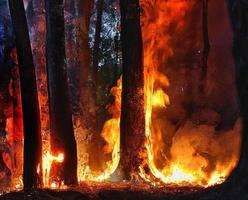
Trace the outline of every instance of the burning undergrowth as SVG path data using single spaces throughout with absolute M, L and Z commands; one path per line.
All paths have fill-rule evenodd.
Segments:
M 218 105 L 212 105 L 219 101 L 225 102 L 225 97 L 219 97 L 218 100 L 210 100 L 212 94 L 204 84 L 209 84 L 213 87 L 217 87 L 220 82 L 207 75 L 203 81 L 201 65 L 203 47 L 201 34 L 202 32 L 201 20 L 194 20 L 201 18 L 201 7 L 202 3 L 198 1 L 141 1 L 141 6 L 143 10 L 142 20 L 145 70 L 145 93 L 146 131 L 147 141 L 146 145 L 148 153 L 148 165 L 152 174 L 156 179 L 152 178 L 151 174 L 146 174 L 144 169 L 141 170 L 141 176 L 147 180 L 152 182 L 158 179 L 166 184 L 195 185 L 208 186 L 221 183 L 225 180 L 236 165 L 239 159 L 239 153 L 241 138 L 241 120 L 237 118 L 233 120 L 232 125 L 229 130 L 219 128 L 221 122 L 225 117 L 218 112 Z M 212 59 L 209 65 L 210 69 L 216 68 L 218 61 Z M 236 107 L 235 101 L 229 101 L 229 106 Z M 235 86 L 231 85 L 231 95 L 235 90 Z M 234 113 L 229 111 L 228 116 Z M 225 64 L 232 65 L 232 62 Z
M 242 121 L 239 116 L 233 76 L 227 75 L 233 73 L 233 65 L 229 58 L 226 62 L 218 58 L 227 56 L 222 48 L 231 49 L 220 45 L 218 53 L 218 47 L 214 47 L 208 63 L 208 72 L 202 80 L 202 43 L 201 2 L 196 0 L 171 0 L 167 1 L 161 0 L 141 0 L 141 21 L 143 42 L 144 66 L 145 133 L 146 137 L 144 162 L 139 168 L 139 184 L 148 183 L 147 185 L 159 186 L 172 185 L 178 187 L 188 186 L 207 187 L 224 182 L 239 161 L 241 138 Z M 78 180 L 83 185 L 86 181 L 101 182 L 107 182 L 115 180 L 122 180 L 122 175 L 118 169 L 120 158 L 120 126 L 122 79 L 120 78 L 110 92 L 115 99 L 106 106 L 106 121 L 95 126 L 89 124 L 96 124 L 98 119 L 97 106 L 93 100 L 96 91 L 100 89 L 91 82 L 92 78 L 89 74 L 90 63 L 84 65 L 83 70 L 78 68 L 91 56 L 85 54 L 89 49 L 88 43 L 83 49 L 81 45 L 87 43 L 89 31 L 84 23 L 82 29 L 76 27 L 80 20 L 85 20 L 81 15 L 79 19 L 66 11 L 67 25 L 67 60 L 72 101 L 77 101 L 78 105 L 74 106 L 74 131 L 77 142 L 78 158 Z M 45 29 L 44 13 L 40 12 L 39 20 L 40 26 L 34 26 L 31 30 L 31 37 L 35 61 L 39 64 L 38 68 L 39 98 L 41 106 L 43 137 L 43 163 L 36 169 L 41 175 L 41 167 L 43 174 L 43 186 L 50 188 L 60 188 L 64 182 L 53 174 L 53 163 L 63 163 L 64 157 L 62 152 L 57 155 L 52 154 L 50 148 L 49 119 L 48 102 L 46 84 L 45 55 L 43 42 Z M 228 18 L 226 12 L 225 19 L 221 18 L 215 23 L 210 22 L 217 31 L 216 23 L 228 24 Z M 227 66 L 227 70 L 223 72 L 226 78 L 221 79 L 213 75 L 216 71 L 221 77 L 221 71 Z M 218 3 L 209 13 L 224 12 L 225 8 L 217 9 Z M 34 37 L 37 31 L 41 39 L 36 41 Z M 76 39 L 83 35 L 83 40 Z M 216 38 L 212 37 L 214 46 Z M 213 31 L 212 35 L 220 36 Z M 117 182 L 116 187 L 122 187 Z M 10 124 L 7 129 L 12 129 Z

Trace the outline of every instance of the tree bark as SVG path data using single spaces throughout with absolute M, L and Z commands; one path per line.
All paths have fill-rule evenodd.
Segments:
M 50 114 L 51 142 L 52 151 L 55 155 L 59 152 L 63 152 L 65 157 L 64 161 L 61 168 L 61 177 L 66 185 L 77 184 L 77 152 L 72 121 L 71 109 L 68 90 L 67 75 L 67 71 L 65 61 L 65 40 L 64 17 L 64 9 L 63 0 L 45 0 L 46 17 L 47 39 L 46 53 L 47 51 L 47 61 L 48 83 L 49 92 Z
M 202 62 L 202 80 L 206 78 L 208 66 L 208 60 L 210 49 L 209 37 L 208 32 L 208 0 L 202 0 L 202 22 L 203 40 L 204 45 L 203 49 Z
M 144 73 L 142 47 L 142 39 L 140 23 L 140 9 L 138 0 L 124 0 L 120 1 L 121 17 L 121 37 L 122 45 L 123 67 L 123 79 L 121 114 L 121 162 L 126 179 L 131 179 L 133 174 L 138 175 L 138 169 L 142 162 L 142 157 L 140 154 L 144 151 L 145 133 L 144 97 L 144 92 L 143 88 L 144 84 Z
M 91 0 L 68 0 L 67 3 L 66 8 L 69 13 L 66 22 L 67 38 L 66 42 L 67 49 L 66 53 L 67 57 L 67 61 L 69 64 L 70 90 L 73 103 L 74 125 L 76 128 L 76 134 L 78 138 L 87 138 L 84 141 L 77 144 L 81 154 L 87 154 L 89 155 L 88 159 L 81 160 L 81 164 L 90 165 L 90 167 L 98 169 L 100 165 L 99 159 L 100 145 L 98 145 L 100 134 L 96 135 L 97 129 L 97 111 L 95 94 L 95 86 L 90 80 L 92 71 L 91 58 L 91 50 L 89 46 L 89 33 L 90 19 L 94 2 Z
M 40 122 L 39 113 L 38 96 L 37 92 L 35 70 L 32 55 L 28 30 L 24 7 L 22 0 L 9 0 L 9 6 L 16 38 L 16 43 L 18 58 L 20 75 L 21 85 L 22 106 L 23 112 L 24 134 L 24 169 L 23 180 L 25 189 L 37 188 L 38 184 L 38 180 L 37 169 L 38 165 L 41 164 L 41 143 Z
M 248 163 L 248 129 L 248 83 L 247 79 L 248 75 L 248 54 L 247 56 L 248 48 L 248 4 L 248 0 L 228 0 L 229 9 L 229 13 L 231 18 L 234 36 L 233 47 L 233 52 L 235 60 L 236 68 L 236 79 L 237 87 L 240 103 L 240 108 L 243 119 L 243 127 L 242 144 L 240 160 L 238 165 L 236 169 L 234 170 L 229 178 L 229 180 L 235 187 L 237 182 L 245 188 L 247 188 L 248 184 L 247 177 L 248 179 L 248 173 L 247 169 Z

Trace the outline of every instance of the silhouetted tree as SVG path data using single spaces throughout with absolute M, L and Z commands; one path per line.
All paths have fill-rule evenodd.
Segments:
M 47 39 L 47 47 L 46 45 L 47 59 L 48 85 L 49 91 L 50 115 L 51 141 L 51 147 L 53 153 L 63 152 L 65 156 L 61 171 L 61 177 L 64 181 L 66 185 L 73 184 L 77 184 L 77 152 L 72 121 L 71 107 L 69 97 L 67 78 L 67 73 L 65 61 L 65 39 L 64 16 L 64 7 L 63 0 L 46 0 L 45 3 L 46 17 Z
M 36 83 L 36 78 L 31 49 L 26 17 L 23 2 L 22 0 L 9 0 L 9 5 L 14 31 L 16 38 L 16 43 L 19 66 L 21 85 L 22 106 L 23 112 L 24 134 L 24 172 L 23 176 L 24 188 L 27 189 L 36 188 L 38 185 L 38 181 L 37 168 L 40 163 L 41 165 L 41 144 L 40 121 L 39 112 L 38 97 Z
M 124 169 L 124 172 L 127 179 L 131 178 L 131 174 L 138 174 L 138 168 L 142 162 L 142 158 L 140 155 L 144 148 L 145 136 L 145 127 L 144 104 L 144 93 L 143 89 L 144 83 L 144 77 L 143 72 L 144 68 L 143 64 L 142 45 L 142 38 L 140 22 L 140 9 L 138 0 L 127 0 L 125 1 L 120 1 L 121 19 L 121 39 L 122 43 L 123 77 L 122 95 L 121 116 L 121 163 Z

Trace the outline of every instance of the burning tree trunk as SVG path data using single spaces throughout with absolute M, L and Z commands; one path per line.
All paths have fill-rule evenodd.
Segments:
M 236 186 L 237 181 L 242 185 L 246 185 L 245 187 L 247 188 L 247 184 L 248 170 L 247 172 L 248 161 L 247 157 L 248 153 L 248 104 L 248 84 L 247 80 L 248 74 L 248 58 L 247 54 L 248 48 L 248 41 L 247 39 L 248 35 L 248 31 L 247 27 L 248 23 L 248 1 L 246 0 L 243 1 L 239 0 L 229 0 L 229 12 L 231 17 L 234 34 L 233 48 L 233 52 L 236 64 L 236 79 L 239 98 L 240 101 L 241 113 L 243 117 L 243 139 L 242 137 L 243 144 L 242 144 L 240 160 L 236 170 L 235 169 L 230 178 L 231 182 Z
M 46 45 L 47 57 L 48 85 L 49 91 L 50 115 L 51 139 L 51 144 L 53 153 L 63 152 L 65 156 L 61 171 L 61 177 L 67 185 L 77 183 L 77 157 L 76 142 L 74 136 L 70 103 L 68 91 L 67 76 L 65 60 L 65 41 L 64 18 L 63 0 L 45 0 L 46 15 L 47 35 L 47 47 Z
M 134 175 L 138 175 L 138 168 L 143 161 L 141 155 L 144 149 L 145 135 L 145 126 L 144 103 L 144 98 L 143 85 L 144 83 L 142 45 L 142 39 L 140 23 L 140 19 L 139 0 L 127 0 L 125 1 L 120 1 L 121 17 L 121 39 L 122 43 L 123 65 L 123 84 L 122 97 L 121 130 L 121 163 L 124 168 L 124 173 L 126 178 L 130 178 Z
M 36 79 L 35 72 L 29 38 L 27 24 L 23 2 L 22 0 L 9 0 L 9 5 L 14 29 L 16 37 L 16 43 L 20 72 L 21 87 L 22 101 L 23 114 L 24 132 L 24 176 L 23 174 L 24 188 L 27 189 L 36 188 L 38 184 L 37 166 L 41 163 L 41 145 L 40 124 L 39 111 L 38 98 L 36 84 Z

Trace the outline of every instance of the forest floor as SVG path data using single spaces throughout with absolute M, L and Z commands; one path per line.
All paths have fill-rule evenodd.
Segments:
M 13 192 L 0 196 L 0 200 L 87 200 L 85 199 L 94 200 L 248 200 L 248 191 L 236 189 L 231 191 L 224 191 L 220 192 L 219 186 L 214 187 L 206 189 L 193 187 L 177 187 L 173 186 L 159 187 L 155 187 L 146 185 L 124 184 L 101 184 L 88 184 L 77 186 L 79 187 L 68 188 L 64 190 L 55 190 L 43 189 L 26 192 L 25 191 Z

